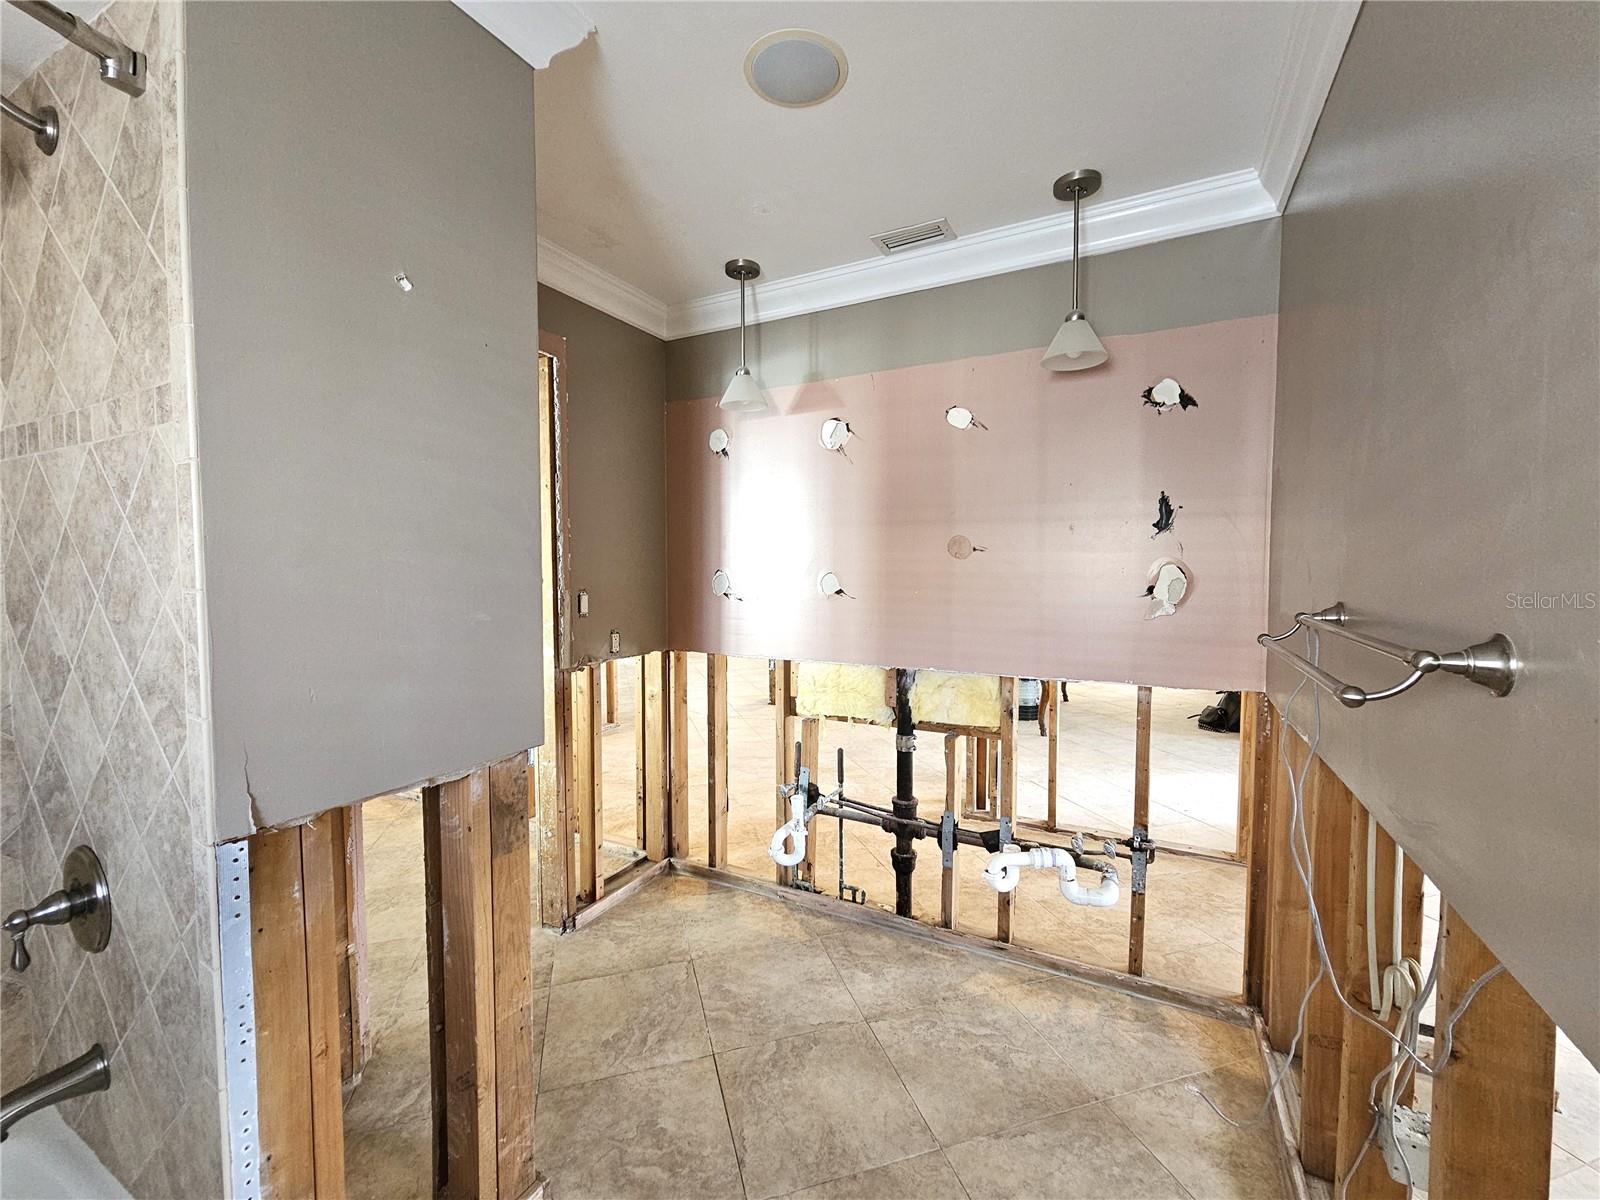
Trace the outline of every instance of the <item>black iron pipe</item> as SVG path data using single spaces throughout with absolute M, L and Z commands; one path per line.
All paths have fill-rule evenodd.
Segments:
M 915 836 L 909 823 L 917 820 L 917 805 L 913 792 L 915 731 L 912 715 L 910 696 L 913 672 L 905 668 L 896 671 L 896 788 L 892 803 L 893 816 L 897 819 L 894 826 L 895 844 L 890 853 L 891 864 L 896 876 L 896 915 L 908 918 L 912 916 L 912 876 L 916 865 Z
M 899 833 L 903 828 L 912 839 L 927 838 L 937 840 L 940 836 L 940 824 L 923 818 L 903 819 L 888 811 L 856 801 L 833 802 L 823 798 L 817 806 L 817 815 L 871 825 L 891 833 Z M 1014 844 L 1024 850 L 1043 848 L 1066 850 L 1073 853 L 1080 866 L 1098 869 L 1097 861 L 1107 859 L 1103 849 L 1077 851 L 1069 846 L 1029 839 L 1017 839 Z M 954 838 L 958 844 L 986 848 L 984 833 L 957 825 Z M 1131 859 L 1131 855 L 1120 852 L 1113 857 Z

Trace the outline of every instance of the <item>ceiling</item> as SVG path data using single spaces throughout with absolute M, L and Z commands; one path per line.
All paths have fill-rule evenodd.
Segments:
M 1049 186 L 1062 171 L 1090 165 L 1104 172 L 1104 189 L 1084 207 L 1087 252 L 1098 252 L 1270 216 L 1281 210 L 1354 20 L 1357 3 L 1192 3 L 603 3 L 585 7 L 597 31 L 536 74 L 540 275 L 546 282 L 664 337 L 736 325 L 737 291 L 721 271 L 726 258 L 753 256 L 765 271 L 754 291 L 755 311 L 767 319 L 1070 258 L 1070 207 L 1054 201 Z M 786 26 L 813 29 L 841 43 L 849 59 L 849 82 L 835 98 L 815 108 L 785 109 L 760 100 L 743 79 L 743 56 L 756 38 Z M 875 232 L 947 218 L 958 240 L 884 259 L 868 240 Z M 531 4 L 516 7 L 535 25 L 541 5 Z
M 8 3 L 0 3 L 0 87 L 8 93 L 19 84 L 54 51 L 65 43 L 63 38 Z M 107 6 L 107 0 L 55 0 L 55 5 L 91 23 Z

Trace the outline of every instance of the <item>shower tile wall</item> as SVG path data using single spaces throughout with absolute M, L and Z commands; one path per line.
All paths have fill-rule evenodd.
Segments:
M 65 930 L 37 930 L 29 939 L 35 962 L 24 975 L 7 971 L 0 999 L 0 1055 L 8 1087 L 101 1041 L 112 1058 L 112 1090 L 65 1106 L 64 1115 L 138 1197 L 221 1195 L 222 1167 L 207 735 L 200 664 L 180 153 L 181 5 L 118 1 L 98 23 L 149 57 L 151 86 L 133 100 L 101 83 L 90 55 L 64 46 L 13 94 L 25 106 L 53 105 L 62 116 L 62 146 L 47 158 L 10 122 L 0 147 L 0 564 L 5 605 L 0 644 L 4 704 L 0 708 L 0 899 L 8 910 L 58 887 L 61 857 L 74 843 L 90 843 L 106 863 L 114 896 L 114 936 L 105 954 L 85 956 Z

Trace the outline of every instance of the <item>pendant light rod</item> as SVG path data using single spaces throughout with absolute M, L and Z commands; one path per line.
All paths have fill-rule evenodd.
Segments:
M 1072 259 L 1072 311 L 1079 311 L 1079 280 L 1081 204 L 1082 192 L 1074 188 L 1073 197 L 1073 236 Z
M 748 281 L 759 277 L 761 269 L 758 263 L 750 259 L 738 258 L 725 263 L 725 274 L 738 281 L 740 286 L 740 371 L 747 371 L 746 340 L 746 286 Z
M 1072 312 L 1081 312 L 1079 305 L 1079 281 L 1081 246 L 1081 201 L 1099 191 L 1102 181 L 1100 172 L 1093 169 L 1081 169 L 1060 176 L 1053 185 L 1053 194 L 1058 201 L 1071 201 L 1073 205 L 1072 284 Z

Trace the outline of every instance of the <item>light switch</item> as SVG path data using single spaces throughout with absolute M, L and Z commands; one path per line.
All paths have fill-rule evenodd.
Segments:
M 587 590 L 579 590 L 577 593 L 577 616 L 581 618 L 585 618 L 589 616 L 589 596 Z

